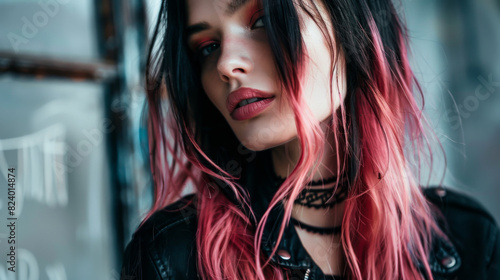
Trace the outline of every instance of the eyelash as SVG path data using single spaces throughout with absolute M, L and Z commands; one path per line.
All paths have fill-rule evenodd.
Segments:
M 202 54 L 204 50 L 205 50 L 210 47 L 213 47 L 213 45 L 217 45 L 217 43 L 213 42 L 210 43 L 205 45 L 206 46 L 201 47 L 196 51 L 196 55 L 197 59 L 201 61 L 202 60 L 207 57 L 212 53 L 210 52 L 209 54 L 205 55 Z M 251 28 L 252 29 L 254 29 L 256 24 L 257 23 L 261 20 L 263 21 L 265 16 L 263 15 L 262 15 L 255 20 Z M 255 28 L 265 27 L 262 22 L 262 26 Z

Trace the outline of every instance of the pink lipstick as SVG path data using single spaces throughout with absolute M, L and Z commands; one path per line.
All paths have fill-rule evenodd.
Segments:
M 246 120 L 252 118 L 256 116 L 266 109 L 274 100 L 275 96 L 271 94 L 255 89 L 250 88 L 242 87 L 230 93 L 227 100 L 227 108 L 231 116 L 235 120 Z

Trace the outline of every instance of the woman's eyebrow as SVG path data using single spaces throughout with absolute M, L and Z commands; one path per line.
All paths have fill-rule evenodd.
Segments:
M 185 34 L 187 41 L 194 34 L 210 28 L 210 25 L 206 22 L 201 22 L 189 26 L 185 28 Z M 248 2 L 251 0 L 230 0 L 226 7 L 224 14 L 230 16 L 232 15 L 236 12 Z
M 193 34 L 198 33 L 204 30 L 206 30 L 210 28 L 210 25 L 206 22 L 202 22 L 200 23 L 194 24 L 190 26 L 188 26 L 185 30 L 185 32 L 186 40 L 190 41 L 189 40 L 189 39 Z
M 250 0 L 231 0 L 227 6 L 226 9 L 225 14 L 229 16 L 230 16 L 233 14 L 248 2 Z

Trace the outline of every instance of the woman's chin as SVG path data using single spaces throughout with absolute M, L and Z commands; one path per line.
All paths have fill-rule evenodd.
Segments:
M 254 151 L 263 151 L 286 143 L 297 136 L 297 133 L 293 117 L 291 116 L 276 116 L 276 114 L 262 114 L 262 115 L 251 120 L 237 123 L 229 121 L 231 128 L 242 145 L 248 149 Z
M 263 151 L 273 147 L 272 143 L 270 143 L 266 141 L 256 141 L 250 138 L 251 139 L 245 138 L 241 139 L 240 138 L 240 143 L 246 148 L 249 150 L 256 152 Z
M 266 150 L 274 148 L 285 144 L 296 138 L 296 135 L 290 135 L 290 137 L 283 137 L 283 134 L 279 135 L 274 135 L 274 138 L 270 135 L 266 135 L 262 133 L 255 133 L 246 137 L 238 138 L 240 142 L 243 146 L 249 150 L 257 152 Z

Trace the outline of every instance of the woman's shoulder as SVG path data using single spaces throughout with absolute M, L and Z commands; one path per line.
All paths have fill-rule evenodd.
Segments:
M 439 187 L 427 187 L 422 189 L 425 196 L 439 211 L 438 217 L 442 214 L 441 219 L 438 219 L 439 224 L 453 244 L 456 256 L 446 258 L 440 257 L 440 264 L 444 271 L 459 276 L 459 279 L 500 279 L 500 231 L 494 218 L 488 210 L 478 201 L 470 195 L 463 192 L 449 188 Z M 442 254 L 443 250 L 435 250 L 437 254 Z
M 484 219 L 484 223 L 485 222 L 496 224 L 495 220 L 489 211 L 477 200 L 470 195 L 464 192 L 454 189 L 446 187 L 437 187 L 427 187 L 423 188 L 423 192 L 426 198 L 442 210 L 449 211 L 461 211 L 465 212 L 469 215 L 475 216 L 480 219 Z
M 197 221 L 195 195 L 190 194 L 156 212 L 139 227 L 133 235 L 131 240 L 127 246 L 123 255 L 121 279 L 156 279 L 198 279 L 196 272 L 196 239 Z
M 191 194 L 184 196 L 175 202 L 157 211 L 138 228 L 132 238 L 140 238 L 146 236 L 152 237 L 157 237 L 165 233 L 165 231 L 174 230 L 183 230 L 187 229 L 191 226 L 196 226 L 196 194 Z

